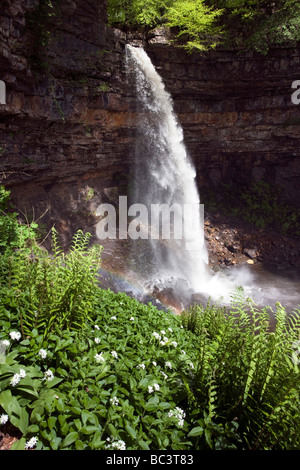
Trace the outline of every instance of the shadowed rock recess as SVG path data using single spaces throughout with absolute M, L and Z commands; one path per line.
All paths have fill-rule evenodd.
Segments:
M 48 228 L 54 224 L 62 236 L 62 242 L 67 246 L 71 236 L 78 228 L 94 233 L 97 221 L 96 210 L 99 204 L 105 202 L 118 203 L 118 195 L 131 195 L 133 175 L 135 127 L 139 116 L 133 86 L 128 81 L 125 65 L 125 44 L 129 40 L 125 33 L 107 26 L 106 1 L 92 0 L 65 0 L 54 3 L 54 7 L 50 12 L 46 0 L 2 0 L 0 15 L 0 79 L 6 83 L 6 104 L 0 105 L 0 180 L 11 192 L 18 209 L 36 218 L 48 211 L 42 220 Z M 221 50 L 203 53 L 189 54 L 155 37 L 144 46 L 163 79 L 174 101 L 175 110 L 183 128 L 186 146 L 195 165 L 200 193 L 207 188 L 216 189 L 223 183 L 240 185 L 263 179 L 282 187 L 288 202 L 299 206 L 300 107 L 291 102 L 292 82 L 300 78 L 300 48 L 274 49 L 266 56 L 248 52 Z

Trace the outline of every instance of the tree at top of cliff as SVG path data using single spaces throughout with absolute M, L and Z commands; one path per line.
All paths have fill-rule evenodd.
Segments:
M 108 0 L 108 15 L 110 24 L 135 29 L 142 29 L 146 31 L 150 29 L 163 24 L 171 27 L 184 47 L 190 50 L 197 49 L 205 49 L 220 44 L 250 48 L 262 52 L 266 52 L 272 47 L 277 45 L 294 44 L 300 40 L 300 5 L 298 0 L 147 0 Z
M 166 25 L 178 29 L 177 38 L 185 38 L 185 43 L 184 47 L 188 50 L 197 49 L 203 50 L 209 47 L 215 47 L 218 42 L 220 41 L 222 33 L 222 26 L 219 26 L 216 22 L 217 18 L 222 14 L 223 10 L 210 8 L 205 4 L 204 0 L 177 0 L 173 5 L 168 8 L 165 15 L 167 19 Z
M 226 27 L 226 37 L 229 45 L 236 45 L 252 49 L 261 52 L 266 53 L 271 47 L 279 45 L 281 46 L 293 44 L 300 40 L 300 5 L 298 0 L 209 0 L 210 5 L 217 6 L 223 9 L 223 15 L 220 20 L 222 25 Z

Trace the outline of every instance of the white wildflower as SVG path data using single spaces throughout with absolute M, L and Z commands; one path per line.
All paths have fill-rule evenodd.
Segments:
M 8 340 L 4 340 L 0 343 L 6 348 L 10 346 L 10 342 Z
M 156 384 L 153 385 L 155 390 L 158 391 L 160 390 L 160 388 L 159 384 L 154 383 Z
M 153 336 L 157 339 L 160 340 L 161 338 L 161 337 L 157 332 L 153 332 Z
M 183 350 L 181 350 L 181 354 L 186 355 L 186 352 Z
M 192 362 L 189 363 L 189 364 L 192 370 L 193 368 L 194 370 L 194 366 Z
M 117 397 L 112 397 L 110 400 L 110 401 L 112 404 L 113 405 L 117 406 L 119 405 L 119 401 Z
M 154 361 L 151 363 L 155 366 L 157 366 L 157 363 Z
M 10 331 L 10 335 L 11 339 L 18 341 L 21 339 L 21 333 L 16 331 L 12 331 L 11 333 Z
M 39 354 L 43 360 L 44 359 L 47 357 L 47 351 L 44 349 L 40 349 L 39 352 Z
M 154 390 L 152 386 L 148 386 L 148 393 L 153 393 Z
M 167 333 L 163 330 L 161 330 L 161 334 L 164 335 Z
M 119 450 L 126 450 L 126 445 L 124 441 L 120 440 L 118 442 L 117 440 L 116 449 Z
M 172 369 L 172 365 L 168 360 L 166 363 L 165 361 L 165 366 L 170 369 Z
M 139 364 L 137 367 L 144 370 L 145 368 L 145 364 L 141 363 L 143 364 Z
M 99 339 L 101 338 L 96 337 L 94 341 L 95 341 L 96 344 L 99 344 L 101 340 Z
M 124 441 L 120 440 L 115 441 L 114 439 L 112 442 L 110 438 L 107 438 L 106 440 L 109 444 L 105 446 L 105 449 L 109 449 L 114 450 L 112 449 L 121 450 L 126 450 L 126 445 Z
M 37 437 L 33 437 L 28 441 L 26 442 L 25 447 L 26 450 L 35 447 L 38 441 Z
M 100 329 L 98 325 L 96 325 L 93 327 L 97 330 L 101 330 Z
M 104 353 L 99 353 L 101 354 L 97 354 L 93 357 L 95 358 L 97 362 L 104 362 L 105 360 L 102 355 Z
M 112 320 L 117 320 L 117 317 L 116 316 L 112 316 L 111 319 Z
M 10 383 L 12 386 L 16 386 L 20 381 L 21 380 L 21 376 L 20 375 L 16 373 L 15 375 L 14 373 L 14 375 L 10 381 Z
M 50 381 L 54 379 L 54 375 L 52 371 L 50 370 L 48 370 L 44 372 L 44 379 Z
M 177 426 L 179 427 L 183 427 L 184 423 L 184 419 L 186 416 L 185 412 L 180 408 L 179 407 L 175 407 L 175 409 L 169 411 L 168 416 L 169 418 L 174 417 L 176 420 L 177 418 Z
M 26 376 L 26 371 L 24 369 L 20 369 L 19 374 L 21 378 L 25 378 Z
M 161 373 L 165 379 L 168 378 L 168 375 L 162 371 L 161 372 Z
M 168 330 L 171 332 L 173 332 L 173 329 L 169 327 Z
M 130 321 L 134 321 L 134 317 L 132 316 L 130 319 Z
M 174 341 L 170 343 L 176 348 L 178 345 L 178 343 Z
M 116 351 L 112 351 L 111 354 L 114 358 L 118 358 L 118 355 Z
M 0 424 L 2 425 L 6 423 L 6 421 L 7 423 L 9 419 L 8 415 L 4 414 L 3 413 L 0 417 Z

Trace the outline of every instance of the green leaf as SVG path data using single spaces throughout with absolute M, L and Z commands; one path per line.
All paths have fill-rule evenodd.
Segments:
M 11 450 L 24 450 L 25 448 L 26 440 L 23 436 L 21 439 L 13 443 L 11 447 Z
M 92 426 L 85 426 L 80 429 L 80 434 L 89 435 L 94 434 L 99 428 L 99 427 L 91 425 Z
M 108 425 L 108 430 L 111 435 L 115 438 L 118 439 L 119 437 L 117 429 L 110 423 Z
M 52 437 L 50 441 L 50 445 L 52 450 L 58 450 L 59 448 L 59 446 L 62 440 L 60 437 Z
M 201 436 L 203 433 L 204 429 L 200 426 L 194 428 L 189 432 L 188 437 L 192 437 Z
M 142 450 L 150 450 L 149 446 L 146 442 L 142 440 L 138 440 L 138 443 Z
M 26 392 L 27 395 L 29 395 L 34 398 L 38 398 L 39 396 L 37 392 L 32 385 L 28 385 L 20 383 L 17 387 L 16 385 L 16 390 Z
M 30 433 L 35 434 L 39 432 L 39 426 L 38 426 L 34 424 L 30 424 L 32 425 L 28 426 L 27 430 L 27 434 Z
M 205 431 L 205 437 L 206 441 L 211 449 L 213 449 L 212 434 L 210 430 L 206 428 Z
M 27 432 L 29 421 L 29 417 L 28 413 L 25 408 L 22 407 L 19 421 L 19 426 L 18 426 L 20 430 L 23 434 L 26 434 Z
M 91 442 L 91 447 L 94 448 L 98 448 L 106 441 L 101 440 L 102 433 L 102 429 L 101 431 L 98 431 L 95 433 Z
M 75 442 L 75 446 L 76 450 L 83 450 L 85 449 L 85 445 L 82 441 L 77 439 Z
M 20 413 L 20 407 L 15 397 L 12 396 L 11 391 L 7 389 L 7 390 L 2 391 L 0 394 L 0 405 L 3 407 L 7 414 L 9 414 L 12 412 L 14 412 L 18 414 Z
M 166 402 L 163 402 L 159 403 L 159 404 L 158 408 L 162 410 L 170 409 L 173 406 L 170 403 Z
M 125 428 L 128 433 L 132 438 L 133 439 L 135 440 L 137 436 L 136 430 L 127 422 L 126 421 Z
M 54 416 L 50 416 L 47 421 L 48 426 L 51 431 L 54 427 L 56 423 L 56 417 Z
M 70 446 L 72 443 L 76 441 L 79 436 L 78 432 L 74 431 L 74 432 L 69 433 L 62 442 L 61 445 L 62 448 Z

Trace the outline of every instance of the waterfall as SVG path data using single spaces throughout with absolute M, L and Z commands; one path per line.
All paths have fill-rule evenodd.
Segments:
M 135 254 L 147 275 L 148 283 L 161 285 L 178 280 L 184 280 L 193 292 L 207 293 L 212 296 L 224 295 L 224 286 L 208 272 L 208 255 L 204 238 L 203 213 L 196 181 L 196 172 L 185 146 L 183 132 L 175 114 L 171 96 L 166 90 L 163 81 L 143 48 L 126 45 L 126 61 L 131 84 L 135 86 L 136 92 L 138 121 L 137 125 L 135 155 L 135 170 L 133 202 L 148 207 L 147 215 L 151 214 L 151 207 L 164 204 L 168 207 L 174 209 L 172 221 L 173 237 L 157 238 L 153 229 L 151 237 L 147 231 L 147 220 L 141 219 L 146 228 L 143 237 L 143 245 L 136 240 L 132 243 Z M 183 229 L 176 239 L 176 221 L 183 220 Z M 159 229 L 161 234 L 161 224 Z

